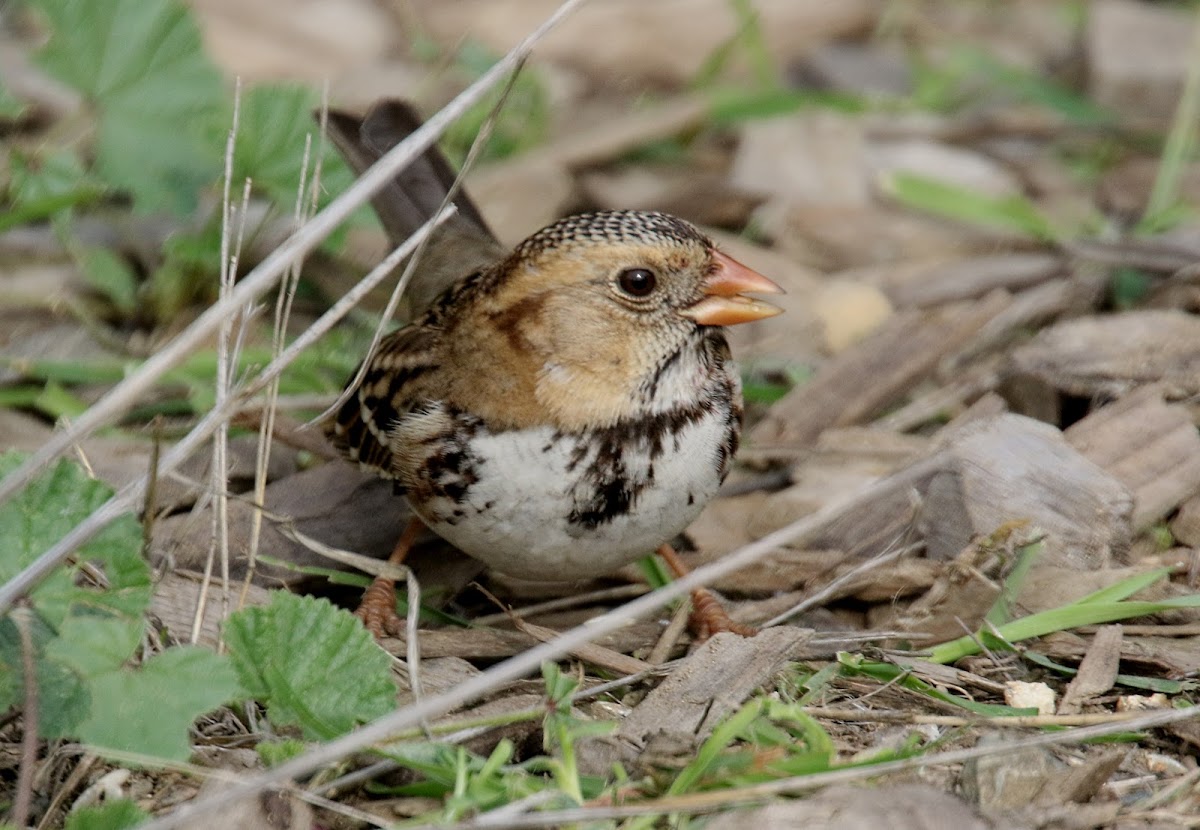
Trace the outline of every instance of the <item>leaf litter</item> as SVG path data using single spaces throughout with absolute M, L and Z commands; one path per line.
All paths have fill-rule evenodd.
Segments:
M 1041 8 L 955 10 L 924 2 L 884 27 L 867 4 L 851 4 L 808 29 L 817 41 L 801 44 L 791 15 L 820 14 L 808 4 L 714 2 L 702 42 L 723 43 L 701 74 L 742 90 L 679 87 L 698 67 L 631 40 L 629 55 L 588 48 L 596 27 L 620 25 L 600 10 L 565 25 L 533 75 L 555 99 L 536 148 L 478 171 L 476 197 L 516 237 L 538 225 L 546 208 L 504 194 L 557 191 L 556 210 L 596 206 L 661 207 L 732 232 L 791 293 L 771 332 L 735 343 L 748 387 L 794 388 L 778 402 L 755 401 L 735 488 L 689 531 L 692 565 L 714 559 L 872 484 L 880 496 L 836 515 L 815 533 L 718 582 L 739 621 L 797 614 L 751 641 L 722 636 L 697 647 L 666 613 L 635 621 L 596 641 L 631 664 L 581 652 L 544 676 L 513 680 L 474 704 L 307 782 L 320 824 L 436 819 L 469 827 L 472 816 L 509 809 L 509 825 L 606 819 L 636 828 L 663 821 L 619 812 L 656 809 L 674 821 L 767 798 L 754 788 L 859 768 L 878 790 L 834 788 L 715 818 L 708 825 L 809 821 L 856 828 L 902 813 L 910 826 L 1186 826 L 1195 806 L 1195 718 L 1124 732 L 1125 720 L 1191 704 L 1200 652 L 1195 609 L 1200 478 L 1197 394 L 1195 236 L 1186 154 L 1148 180 L 1125 177 L 1119 206 L 1102 200 L 1106 185 L 1159 144 L 1096 136 L 1096 119 L 1166 137 L 1188 68 L 1153 78 L 1099 50 L 1078 56 L 1091 86 L 1049 79 L 1075 39 L 1101 44 L 1117 24 L 1137 43 L 1182 10 L 1107 0 L 1070 25 Z M 431 538 L 412 563 L 425 605 L 416 631 L 422 682 L 409 684 L 409 638 L 386 643 L 391 663 L 329 604 L 281 593 L 279 584 L 353 605 L 358 581 L 299 540 L 306 536 L 357 554 L 385 558 L 404 516 L 389 487 L 279 446 L 267 489 L 263 557 L 243 611 L 221 625 L 221 602 L 199 596 L 208 548 L 207 476 L 202 464 L 163 496 L 152 531 L 153 599 L 133 523 L 107 559 L 84 555 L 32 594 L 37 649 L 45 738 L 76 738 L 108 752 L 40 757 L 46 822 L 74 827 L 129 827 L 197 795 L 221 791 L 220 770 L 262 770 L 410 700 L 435 695 L 613 606 L 611 588 L 640 580 L 636 568 L 587 586 L 525 583 L 480 571 Z M 379 232 L 364 222 L 308 264 L 299 326 L 345 283 L 344 264 L 382 249 Z M 128 317 L 139 271 L 70 284 L 67 323 L 88 332 Z M 117 179 L 148 209 L 187 204 L 129 168 L 112 133 L 135 97 L 125 91 L 106 112 L 95 173 Z M 497 50 L 512 44 L 508 28 L 481 29 L 476 1 L 414 4 L 436 49 L 469 30 Z M 4 742 L 18 745 L 24 696 L 16 623 L 4 619 Z M 144 423 L 133 417 L 81 455 L 103 477 L 118 453 L 151 449 Z M 63 491 L 21 497 L 75 501 L 57 536 L 99 502 L 78 466 L 54 468 Z M 924 57 L 906 79 L 869 82 L 887 61 L 855 63 L 846 41 L 870 55 L 899 41 Z M 125 735 L 119 722 L 87 719 L 140 701 L 152 702 L 152 739 Z M 230 547 L 244 551 L 255 511 L 248 481 L 234 482 Z M 134 770 L 97 812 L 65 812 L 111 769 Z M 205 398 L 163 387 L 155 403 L 172 402 L 163 441 L 197 414 Z M 738 64 L 764 58 L 785 69 L 790 88 L 757 90 Z M 612 77 L 655 83 L 659 97 L 630 112 L 633 90 L 603 91 Z M 1021 682 L 1045 688 L 1054 702 L 1041 715 L 1005 694 Z M 177 106 L 202 105 L 210 70 L 184 61 L 190 93 Z M 231 656 L 186 647 L 194 607 L 208 605 L 200 641 Z M 226 5 L 209 1 L 194 11 L 216 33 L 228 31 Z M 188 775 L 119 755 L 123 750 L 197 764 Z M 5 534 L 35 555 L 54 540 L 22 528 Z M 398 53 L 420 70 L 421 43 L 397 30 Z M 806 152 L 755 131 L 781 120 Z M 976 189 L 982 169 L 1003 171 L 1008 192 Z M 315 666 L 333 665 L 350 698 L 322 686 Z M 53 417 L 69 411 L 45 398 L 23 410 Z M 1078 743 L 1076 729 L 1109 730 L 1108 743 Z M 315 820 L 289 797 L 279 797 L 299 827 Z M 26 374 L 4 380 L 41 392 L 51 381 Z M 190 151 L 179 156 L 183 179 L 203 173 Z M 939 63 L 949 37 L 972 45 Z M 364 49 L 360 59 L 385 70 L 390 57 Z M 77 88 L 103 103 L 104 87 L 79 81 Z M 232 603 L 246 569 L 233 561 Z M 6 325 L 32 312 L 0 307 Z M 312 379 L 308 389 L 333 395 L 331 381 Z M 346 0 L 347 20 L 371 13 Z M 46 3 L 51 20 L 69 4 Z

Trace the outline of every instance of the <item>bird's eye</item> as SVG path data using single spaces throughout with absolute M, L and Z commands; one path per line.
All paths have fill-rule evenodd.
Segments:
M 655 289 L 657 281 L 653 272 L 643 268 L 626 269 L 618 276 L 618 285 L 623 292 L 633 297 L 642 298 L 648 296 Z

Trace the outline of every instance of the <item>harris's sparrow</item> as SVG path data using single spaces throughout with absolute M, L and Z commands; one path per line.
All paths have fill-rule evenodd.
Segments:
M 398 484 L 418 517 L 397 546 L 392 561 L 402 560 L 422 523 L 469 555 L 504 573 L 535 580 L 570 580 L 607 574 L 657 549 L 679 573 L 683 567 L 667 542 L 689 525 L 718 490 L 737 448 L 742 419 L 741 386 L 721 327 L 776 315 L 780 308 L 743 296 L 743 292 L 780 292 L 779 286 L 721 252 L 691 224 L 670 215 L 644 211 L 608 211 L 567 217 L 534 234 L 506 255 L 454 281 L 408 324 L 385 338 L 368 360 L 363 380 L 327 426 L 327 433 L 349 458 Z M 388 101 L 362 121 L 334 113 L 330 131 L 353 165 L 362 169 L 417 125 L 405 105 Z M 376 635 L 396 627 L 392 582 L 380 578 L 368 592 L 358 613 Z M 460 226 L 448 232 L 459 239 L 478 235 L 497 247 L 473 205 L 460 194 Z M 704 593 L 693 598 L 706 630 L 737 629 Z M 393 237 L 410 231 L 437 203 L 420 211 L 409 197 L 406 210 L 391 207 Z M 428 201 L 431 180 L 445 184 L 449 169 L 439 157 L 426 158 L 422 181 Z

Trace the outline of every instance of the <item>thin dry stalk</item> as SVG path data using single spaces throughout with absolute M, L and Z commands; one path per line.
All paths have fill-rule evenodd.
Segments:
M 510 682 L 537 671 L 543 662 L 558 659 L 594 640 L 664 606 L 671 601 L 757 561 L 780 546 L 814 537 L 836 519 L 879 498 L 889 485 L 877 481 L 849 497 L 833 503 L 718 560 L 705 565 L 655 591 L 619 607 L 498 664 L 444 692 L 399 709 L 350 734 L 317 747 L 292 760 L 256 776 L 245 779 L 220 795 L 203 796 L 144 826 L 143 830 L 162 830 L 177 827 L 236 798 L 252 795 L 300 776 L 306 776 L 353 753 L 389 739 L 397 733 L 477 699 Z M 937 459 L 914 464 L 916 475 L 934 471 Z
M 271 289 L 291 264 L 306 254 L 395 176 L 396 172 L 411 163 L 435 141 L 449 125 L 485 96 L 487 92 L 528 56 L 534 45 L 586 0 L 565 0 L 548 19 L 425 124 L 386 154 L 354 184 L 270 254 L 238 284 L 230 296 L 207 309 L 196 321 L 153 355 L 80 416 L 71 427 L 55 434 L 34 454 L 0 482 L 0 503 L 12 497 L 67 449 L 128 410 L 168 371 L 176 366 L 218 329 L 223 319 Z M 60 562 L 45 555 L 0 590 L 0 612 L 9 609 L 14 601 Z
M 268 384 L 265 392 L 257 442 L 254 487 L 254 502 L 260 505 L 265 503 L 265 490 L 276 419 L 280 380 L 277 376 Z M 301 269 L 298 261 L 289 269 L 282 285 L 277 293 L 272 334 L 272 359 L 278 358 L 283 349 L 288 324 Z M 306 208 L 304 198 L 312 146 L 311 134 L 306 136 L 293 218 L 298 226 L 315 213 L 323 140 L 319 146 L 313 173 L 313 183 Z M 252 512 L 250 535 L 247 556 L 247 566 L 238 603 L 239 609 L 244 607 L 257 567 L 257 559 L 260 546 L 263 516 L 261 509 Z M 322 98 L 322 133 L 324 128 L 328 87 L 326 82 Z
M 260 391 L 357 304 L 362 297 L 381 280 L 433 230 L 454 213 L 449 209 L 428 222 L 331 308 L 301 335 L 280 356 L 265 367 L 256 379 L 250 382 L 222 406 L 215 406 L 193 429 L 158 461 L 158 476 L 169 473 L 191 456 L 214 431 L 249 399 Z M 109 524 L 136 507 L 144 494 L 150 475 L 145 475 L 130 483 L 86 518 L 24 570 L 0 588 L 0 613 L 7 609 L 80 546 Z
M 17 827 L 27 827 L 33 796 L 33 781 L 37 760 L 39 737 L 38 729 L 40 716 L 37 675 L 34 654 L 34 647 L 31 629 L 31 611 L 23 607 L 15 610 L 11 616 L 18 630 L 20 644 L 24 691 L 23 714 L 23 732 L 21 744 L 21 757 L 12 812 L 12 824 Z
M 819 591 L 763 624 L 764 628 L 781 624 L 811 608 L 821 605 L 839 589 L 862 574 L 908 554 L 924 548 L 924 542 L 919 542 L 884 552 L 867 560 L 831 581 Z
M 198 643 L 210 588 L 214 561 L 219 558 L 222 581 L 222 619 L 229 613 L 228 439 L 229 419 L 223 419 L 213 436 L 213 448 L 210 469 L 210 486 L 215 498 L 211 529 L 211 539 L 192 624 L 191 643 Z M 235 85 L 233 113 L 225 147 L 220 251 L 219 300 L 227 299 L 233 291 L 237 268 L 237 260 L 244 237 L 245 218 L 251 189 L 249 179 L 244 183 L 242 208 L 236 242 L 232 239 L 234 232 L 234 209 L 231 197 L 234 155 L 240 119 L 241 97 L 241 83 L 239 78 Z M 232 316 L 222 321 L 218 331 L 216 375 L 214 400 L 217 406 L 224 406 L 231 395 L 237 349 L 231 349 L 234 320 Z M 249 314 L 241 317 L 244 326 Z

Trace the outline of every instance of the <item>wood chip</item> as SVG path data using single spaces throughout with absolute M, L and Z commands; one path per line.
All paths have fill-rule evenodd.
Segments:
M 950 460 L 926 492 L 921 524 L 925 527 L 928 555 L 937 559 L 952 559 L 974 538 L 988 535 L 1007 522 L 1026 521 L 1046 532 L 1045 549 L 1039 563 L 1091 569 L 1112 563 L 1129 545 L 1132 498 L 1120 482 L 1072 448 L 1055 427 L 1019 415 L 1007 414 L 975 421 L 941 435 Z
M 182 642 L 190 642 L 194 616 L 199 600 L 202 584 L 202 574 L 180 570 L 168 570 L 155 586 L 149 612 L 157 618 L 170 637 Z M 222 590 L 219 580 L 214 579 L 210 588 L 198 637 L 197 644 L 216 649 L 219 640 L 223 609 L 236 610 L 239 606 L 241 580 L 232 586 L 227 606 L 222 600 Z M 246 607 L 265 605 L 270 601 L 271 591 L 252 584 L 247 591 Z
M 1118 672 L 1123 634 L 1121 625 L 1108 625 L 1098 629 L 1085 656 L 1079 665 L 1078 672 L 1068 685 L 1063 695 L 1057 710 L 1059 714 L 1072 714 L 1081 712 L 1083 706 L 1089 699 L 1108 692 L 1115 682 Z
M 996 289 L 1016 291 L 1037 285 L 1063 273 L 1064 263 L 1061 257 L 1037 253 L 1010 253 L 966 258 L 909 273 L 902 283 L 884 285 L 885 291 L 898 308 L 922 308 L 981 297 Z
M 773 678 L 788 660 L 794 659 L 813 634 L 810 630 L 786 626 L 762 630 L 754 637 L 744 638 L 734 634 L 719 634 L 708 640 L 655 689 L 624 719 L 615 735 L 586 742 L 579 747 L 580 767 L 587 772 L 604 775 L 609 773 L 614 762 L 631 763 L 658 736 L 679 744 L 684 755 L 693 749 L 696 741 L 703 740 L 720 721 L 739 707 L 750 694 Z
M 1127 750 L 1117 748 L 1107 750 L 1077 766 L 1050 776 L 1036 798 L 1036 803 L 1040 805 L 1051 806 L 1067 803 L 1085 803 L 1096 797 L 1102 787 L 1120 767 L 1129 754 Z
M 1109 472 L 1133 493 L 1134 507 L 1131 521 L 1135 533 L 1145 529 L 1175 510 L 1184 501 L 1200 493 L 1200 436 L 1185 405 L 1166 403 L 1160 386 L 1152 386 L 1128 395 L 1115 403 L 1098 409 L 1069 428 L 1065 434 L 1068 441 L 1089 459 Z
M 750 443 L 758 449 L 810 446 L 825 428 L 860 423 L 907 396 L 914 385 L 930 375 L 943 358 L 960 350 L 975 337 L 980 327 L 1006 307 L 1011 299 L 998 291 L 979 301 L 942 307 L 932 312 L 910 311 L 897 314 L 880 329 L 825 364 L 812 381 L 797 388 L 774 405 L 768 415 L 749 434 Z
M 707 641 L 661 684 L 622 722 L 617 737 L 642 746 L 649 735 L 662 730 L 684 732 L 702 739 L 724 718 L 738 708 L 753 691 L 771 680 L 813 634 L 808 630 L 785 626 L 765 630 L 753 637 L 745 638 L 732 634 L 719 634 Z
M 652 670 L 654 665 L 593 643 L 589 643 L 572 650 L 570 654 L 583 662 L 620 673 L 624 675 L 633 675 Z M 513 623 L 521 631 L 529 634 L 541 642 L 547 642 L 559 636 L 561 632 L 516 618 Z
M 1142 310 L 1104 316 L 1085 317 L 1061 322 L 1043 331 L 1027 344 L 1012 351 L 1011 358 L 1012 372 L 1033 376 L 1054 387 L 1076 396 L 1088 397 L 1121 395 L 1136 386 L 1162 381 L 1173 398 L 1200 393 L 1200 318 L 1180 311 Z

